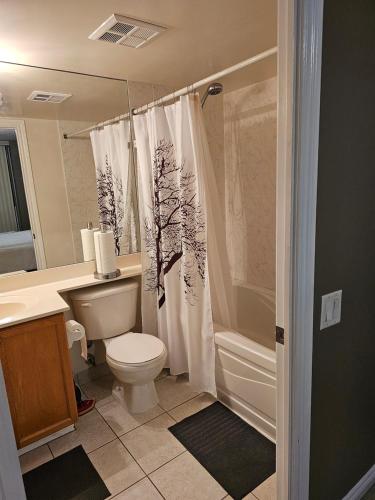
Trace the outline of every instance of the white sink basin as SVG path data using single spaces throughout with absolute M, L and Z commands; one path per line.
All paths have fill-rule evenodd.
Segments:
M 37 301 L 36 297 L 28 296 L 7 295 L 5 296 L 0 296 L 0 325 L 5 324 L 11 321 L 15 318 L 21 313 L 25 311 L 34 305 Z

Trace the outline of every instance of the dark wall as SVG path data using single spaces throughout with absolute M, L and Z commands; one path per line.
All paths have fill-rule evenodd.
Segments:
M 14 195 L 16 199 L 16 205 L 19 223 L 19 230 L 26 230 L 30 229 L 30 224 L 27 205 L 22 173 L 21 166 L 18 149 L 17 140 L 9 140 L 9 146 L 12 165 L 12 170 L 15 187 Z
M 341 499 L 375 463 L 375 178 L 375 0 L 325 0 L 324 12 L 323 51 L 320 126 L 315 281 L 311 452 L 310 481 L 310 499 L 329 500 Z M 342 322 L 321 332 L 319 328 L 322 294 L 343 289 Z

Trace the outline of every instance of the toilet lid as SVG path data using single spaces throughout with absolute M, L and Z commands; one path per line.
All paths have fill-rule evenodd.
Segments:
M 112 338 L 106 350 L 106 354 L 115 361 L 122 363 L 131 364 L 143 363 L 154 359 L 160 356 L 164 350 L 164 344 L 160 339 L 152 335 L 139 333 L 130 332 L 118 337 Z

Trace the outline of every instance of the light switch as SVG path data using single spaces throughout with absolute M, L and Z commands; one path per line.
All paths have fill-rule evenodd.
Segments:
M 340 322 L 341 320 L 341 311 L 342 289 L 322 296 L 320 331 Z

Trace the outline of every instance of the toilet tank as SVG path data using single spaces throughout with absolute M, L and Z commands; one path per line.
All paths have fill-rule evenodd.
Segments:
M 131 330 L 135 326 L 136 320 L 138 286 L 138 282 L 132 279 L 124 279 L 106 284 L 97 285 L 83 289 L 76 290 L 70 293 L 75 319 L 85 327 L 87 340 L 93 340 L 110 338 L 121 334 Z

